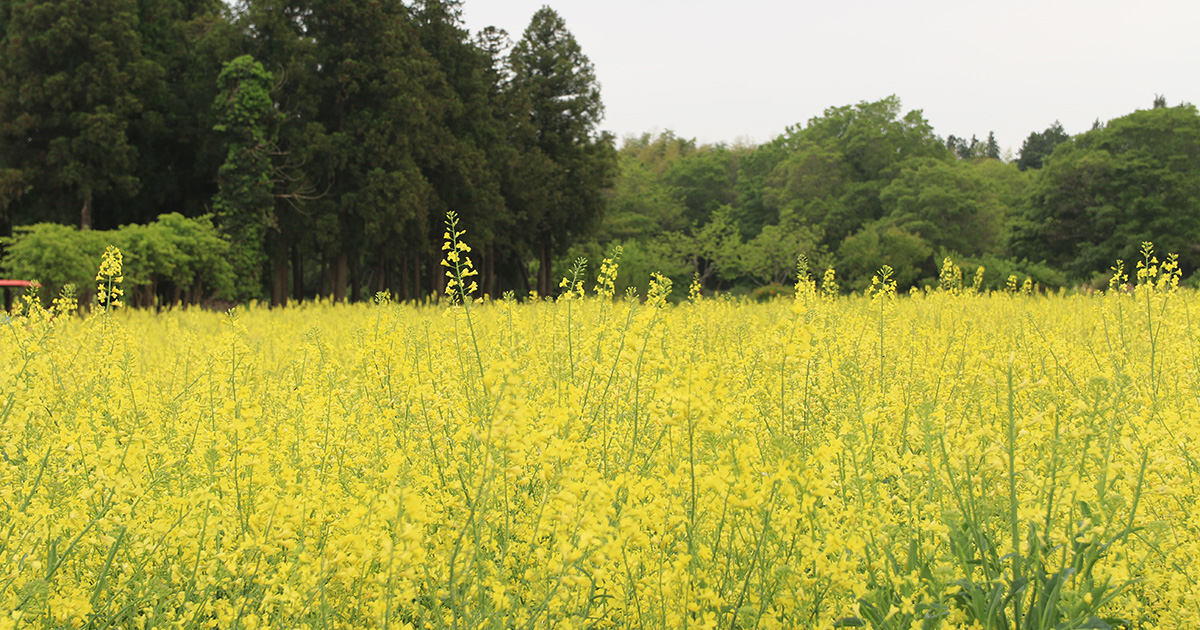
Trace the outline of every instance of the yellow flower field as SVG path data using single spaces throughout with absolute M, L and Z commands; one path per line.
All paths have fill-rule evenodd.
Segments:
M 85 318 L 32 309 L 3 323 L 0 365 L 0 628 L 834 628 L 1200 628 L 1200 295 L 1177 287 L 1176 270 L 1148 257 L 1132 289 L 1085 296 L 981 294 L 950 278 L 943 289 L 896 297 L 884 275 L 869 296 L 837 297 L 802 279 L 794 298 L 760 305 L 709 297 L 670 304 L 660 280 L 642 297 L 611 298 L 611 261 L 596 292 L 569 281 L 558 301 L 461 303 L 470 270 L 458 266 L 458 234 L 451 234 L 449 267 L 461 298 L 452 306 L 310 304 L 281 311 L 252 307 L 226 315 L 197 310 L 96 312 Z

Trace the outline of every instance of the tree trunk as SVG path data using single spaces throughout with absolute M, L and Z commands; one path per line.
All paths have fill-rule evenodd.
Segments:
M 350 298 L 351 302 L 358 302 L 362 300 L 362 296 L 361 291 L 362 287 L 361 266 L 357 255 L 354 264 L 350 265 L 350 283 L 351 287 Z
M 331 286 L 330 267 L 327 255 L 322 255 L 321 268 L 321 275 L 318 294 L 318 298 L 327 298 L 332 295 Z
M 419 302 L 422 297 L 422 292 L 421 257 L 420 255 L 413 255 L 412 282 L 413 300 Z
M 518 259 L 524 291 L 527 296 L 529 295 L 531 291 L 530 276 L 527 264 L 522 257 Z
M 445 269 L 440 263 L 440 256 L 439 259 L 431 263 L 431 298 L 435 301 L 439 300 L 444 292 L 446 284 Z
M 540 261 L 538 291 L 539 297 L 546 297 L 550 295 L 552 291 L 551 286 L 551 260 L 549 247 L 545 244 L 542 244 L 540 252 Z
M 400 283 L 400 297 L 403 301 L 407 301 L 411 299 L 409 287 L 409 256 L 402 256 L 401 262 Z
M 339 252 L 336 257 L 331 275 L 333 294 L 333 301 L 340 303 L 345 301 L 347 292 L 348 270 L 348 256 L 343 252 Z
M 488 246 L 484 249 L 483 260 L 483 271 L 482 286 L 484 294 L 490 296 L 493 300 L 499 297 L 496 292 L 495 271 L 495 259 L 493 246 Z
M 277 307 L 286 307 L 288 298 L 288 282 L 289 270 L 287 258 L 287 250 L 285 249 L 281 252 L 276 254 L 273 266 L 272 302 L 272 306 Z
M 293 285 L 293 298 L 298 303 L 303 300 L 303 259 L 298 245 L 292 246 L 292 263 Z
M 91 201 L 92 203 L 91 195 L 85 195 L 81 211 L 81 230 L 90 230 L 93 224 Z
M 388 267 L 385 259 L 385 255 L 381 252 L 378 259 L 376 273 L 377 273 L 376 286 L 376 294 L 388 290 L 387 275 Z

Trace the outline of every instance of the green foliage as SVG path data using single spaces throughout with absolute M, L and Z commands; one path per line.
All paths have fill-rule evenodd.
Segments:
M 103 231 L 82 231 L 75 227 L 52 223 L 41 223 L 15 229 L 14 236 L 3 239 L 4 253 L 3 264 L 4 274 L 17 278 L 39 281 L 44 288 L 43 295 L 56 295 L 65 285 L 72 284 L 78 287 L 88 287 L 93 284 L 95 272 L 105 247 L 104 238 L 108 233 Z
M 795 276 L 796 260 L 802 255 L 815 259 L 820 251 L 820 234 L 806 225 L 798 222 L 790 221 L 779 225 L 765 225 L 755 238 L 746 243 L 742 256 L 742 266 L 746 274 L 756 283 L 780 285 L 786 283 Z
M 1001 154 L 1000 149 L 993 132 L 989 132 L 986 141 L 981 141 L 974 135 L 968 143 L 965 139 L 951 135 L 946 138 L 946 147 L 960 159 L 988 159 L 1001 160 Z
M 864 290 L 871 285 L 871 279 L 884 264 L 893 267 L 897 287 L 903 289 L 914 285 L 920 279 L 929 275 L 933 248 L 920 236 L 895 225 L 887 220 L 881 220 L 866 226 L 843 241 L 837 251 L 837 270 L 852 290 Z
M 932 159 L 905 161 L 898 176 L 880 192 L 880 200 L 886 214 L 894 224 L 922 238 L 936 248 L 943 248 L 969 255 L 977 255 L 996 252 L 1003 242 L 1007 210 L 1001 202 L 999 191 L 970 161 L 950 162 Z
M 891 96 L 880 101 L 826 109 L 823 116 L 811 119 L 804 128 L 791 128 L 785 133 L 783 142 L 794 155 L 780 164 L 764 186 L 764 202 L 780 209 L 791 208 L 807 221 L 816 221 L 824 233 L 826 247 L 837 248 L 842 240 L 885 214 L 880 197 L 881 192 L 897 175 L 906 161 L 921 158 L 949 160 L 951 155 L 918 109 L 901 115 L 901 103 L 897 97 Z
M 134 174 L 142 184 L 137 195 L 110 209 L 114 218 L 109 225 L 150 221 L 165 209 L 179 212 L 187 216 L 197 216 L 211 211 L 212 201 L 217 189 L 215 173 L 226 156 L 224 141 L 212 132 L 214 113 L 208 105 L 216 98 L 218 87 L 217 78 L 225 62 L 237 56 L 241 36 L 224 14 L 227 5 L 221 0 L 138 0 L 137 5 L 142 57 L 161 69 L 139 92 L 143 110 L 129 122 L 128 138 L 138 151 Z
M 685 224 L 685 206 L 677 191 L 662 181 L 661 176 L 655 174 L 653 166 L 623 150 L 618 159 L 620 176 L 608 192 L 608 201 L 605 219 L 597 230 L 596 239 L 602 242 L 633 238 L 649 238 L 656 234 L 682 229 Z
M 1024 141 L 1016 163 L 1019 169 L 1023 171 L 1029 169 L 1038 169 L 1042 168 L 1044 160 L 1053 153 L 1056 147 L 1070 139 L 1069 135 L 1064 130 L 1060 122 L 1056 121 L 1043 132 L 1034 132 Z
M 267 260 L 265 242 L 267 232 L 275 224 L 271 153 L 274 149 L 274 110 L 269 91 L 273 81 L 271 74 L 249 55 L 243 55 L 227 63 L 218 78 L 219 91 L 213 106 L 218 121 L 213 130 L 224 135 L 227 148 L 225 161 L 218 171 L 219 188 L 213 204 L 222 232 L 231 243 L 232 264 L 238 279 L 235 295 L 239 300 L 261 297 L 263 266 Z
M 161 67 L 143 58 L 137 24 L 137 3 L 133 0 L 59 0 L 52 2 L 11 2 L 5 7 L 4 36 L 0 41 L 0 156 L 0 170 L 9 184 L 0 188 L 0 208 L 10 207 L 18 219 L 69 219 L 66 207 L 81 208 L 76 218 L 84 228 L 92 227 L 94 199 L 112 192 L 118 198 L 134 194 L 140 185 L 133 173 L 138 151 L 128 137 L 130 119 L 143 109 L 139 94 L 145 84 L 161 73 Z
M 955 259 L 966 274 L 974 274 L 979 267 L 983 267 L 984 271 L 980 288 L 984 290 L 1000 291 L 1006 289 L 1010 277 L 1015 276 L 1019 284 L 1029 280 L 1033 284 L 1044 288 L 1055 289 L 1069 286 L 1070 282 L 1066 274 L 1042 262 L 1033 262 L 1026 260 L 1019 260 L 988 254 L 980 256 L 969 256 Z M 948 251 L 943 254 L 953 256 Z
M 663 174 L 663 183 L 675 190 L 676 195 L 683 203 L 685 210 L 685 220 L 699 225 L 707 221 L 718 208 L 731 205 L 736 199 L 735 189 L 737 169 L 730 151 L 722 146 L 701 148 L 682 158 L 672 161 Z
M 230 298 L 234 296 L 235 277 L 229 261 L 229 245 L 218 233 L 209 216 L 192 219 L 173 213 L 160 216 L 156 221 L 146 225 L 129 225 L 116 230 L 81 230 L 60 224 L 42 223 L 18 228 L 13 237 L 2 239 L 5 253 L 0 265 L 4 274 L 19 278 L 36 279 L 46 288 L 42 294 L 53 297 L 67 284 L 82 288 L 94 286 L 95 271 L 106 246 L 114 245 L 122 251 L 124 258 L 124 285 L 132 288 L 131 298 L 137 306 L 151 306 L 163 302 L 197 303 L 206 298 Z M 157 295 L 158 289 L 169 289 L 165 299 Z M 90 291 L 84 290 L 83 301 L 90 299 Z
M 1200 264 L 1193 247 L 1200 239 L 1200 115 L 1192 105 L 1137 111 L 1058 146 L 1032 184 L 1028 207 L 1015 223 L 1010 250 L 1017 256 L 1043 260 L 1079 281 L 1108 268 L 1115 259 L 1133 260 L 1139 243 L 1153 240 L 1166 250 L 1181 253 L 1180 265 L 1188 274 Z

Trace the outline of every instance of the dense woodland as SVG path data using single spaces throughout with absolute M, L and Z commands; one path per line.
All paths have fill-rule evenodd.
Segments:
M 619 152 L 619 176 L 599 231 L 573 251 L 592 259 L 615 244 L 622 245 L 628 282 L 644 285 L 650 271 L 663 268 L 680 277 L 698 274 L 708 289 L 773 288 L 793 277 L 797 255 L 806 255 L 816 275 L 832 267 L 842 289 L 863 290 L 884 263 L 893 267 L 900 287 L 937 285 L 942 262 L 949 257 L 970 274 L 983 267 L 982 288 L 1004 288 L 1012 275 L 1046 288 L 1104 285 L 1117 258 L 1135 264 L 1142 241 L 1154 241 L 1158 251 L 1177 253 L 1186 274 L 1200 266 L 1200 116 L 1191 104 L 1169 107 L 1162 96 L 1147 100 L 1148 107 L 1070 137 L 1058 122 L 1027 136 L 1017 156 L 1004 156 L 993 135 L 939 138 L 919 111 L 904 112 L 897 97 L 833 108 L 760 146 L 702 146 L 669 133 L 627 140 Z
M 421 299 L 442 290 L 441 246 L 445 212 L 455 210 L 467 228 L 483 292 L 550 295 L 577 257 L 597 261 L 621 247 L 621 285 L 645 285 L 650 271 L 661 271 L 681 281 L 696 275 L 707 290 L 772 292 L 792 275 L 802 254 L 817 272 L 834 267 L 842 289 L 861 289 L 882 264 L 891 264 L 902 287 L 934 282 L 947 255 L 969 270 L 984 266 L 983 284 L 1000 287 L 1013 275 L 1046 286 L 1088 286 L 1118 258 L 1134 260 L 1143 239 L 1178 254 L 1186 274 L 1200 265 L 1200 116 L 1192 105 L 1168 106 L 1165 100 L 1072 137 L 1057 123 L 1029 135 L 1016 156 L 1004 156 L 993 137 L 939 138 L 919 111 L 905 112 L 898 97 L 835 107 L 759 146 L 702 145 L 669 132 L 617 141 L 599 128 L 604 112 L 593 68 L 560 16 L 545 6 L 518 38 L 493 28 L 470 34 L 462 22 L 460 0 L 411 0 L 0 0 L 0 224 L 4 276 L 39 277 L 52 293 L 67 282 L 86 287 L 106 243 L 123 249 L 135 304 L 269 299 L 274 305 L 317 296 L 356 300 L 384 290 L 402 299 Z

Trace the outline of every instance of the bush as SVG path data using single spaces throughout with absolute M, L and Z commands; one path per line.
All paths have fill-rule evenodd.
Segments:
M 44 223 L 15 228 L 13 237 L 3 239 L 4 252 L 0 267 L 5 275 L 23 279 L 37 279 L 43 286 L 43 300 L 56 295 L 65 284 L 75 284 L 82 302 L 90 302 L 94 287 L 95 270 L 105 247 L 112 244 L 123 252 L 125 285 L 129 288 L 131 305 L 152 306 L 159 303 L 197 303 L 206 298 L 226 298 L 233 293 L 234 275 L 228 261 L 229 244 L 219 235 L 209 216 L 190 219 L 176 213 L 162 215 L 154 222 L 147 225 L 128 225 L 112 231 L 82 231 L 67 225 Z

